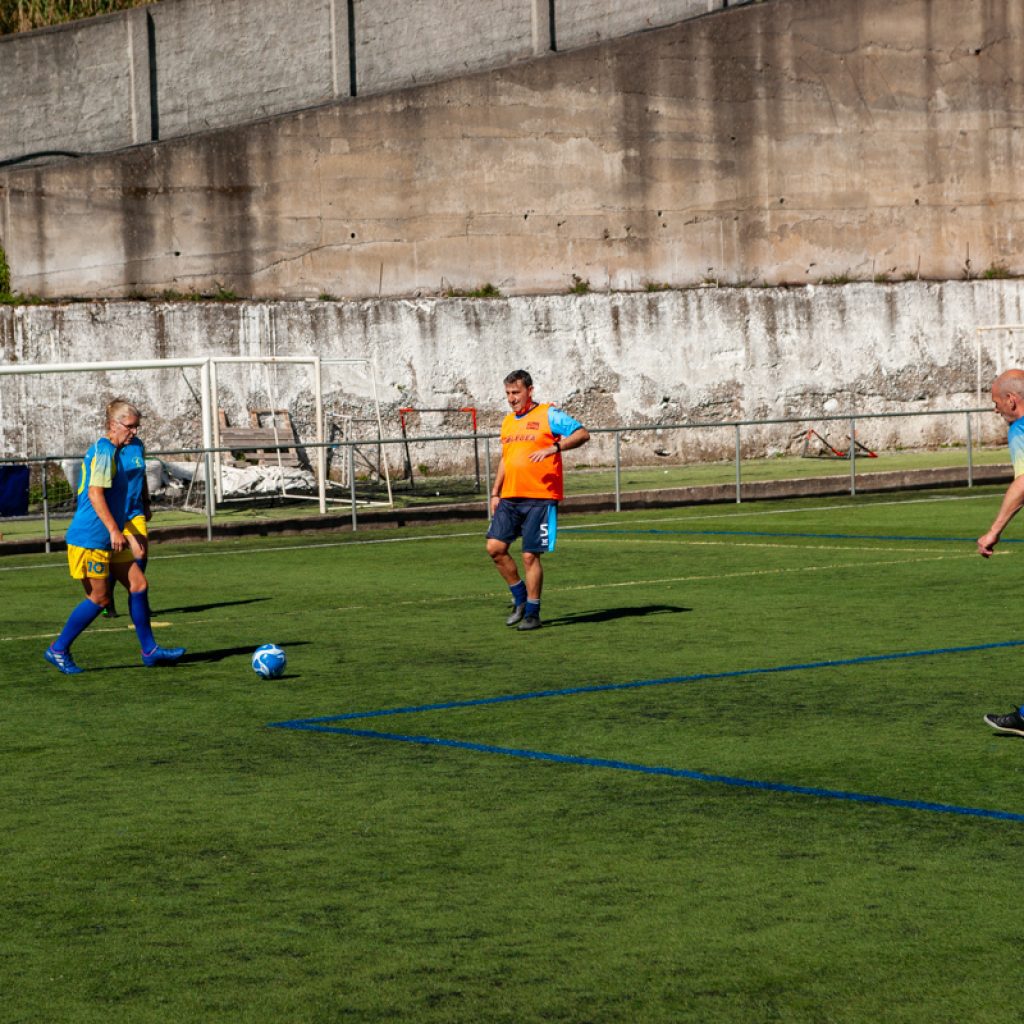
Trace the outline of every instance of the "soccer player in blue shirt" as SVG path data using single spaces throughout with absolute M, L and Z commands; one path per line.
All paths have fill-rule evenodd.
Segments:
M 71 655 L 71 645 L 109 603 L 112 575 L 129 590 L 129 610 L 140 645 L 143 664 L 149 667 L 176 663 L 185 652 L 184 648 L 165 649 L 158 646 L 153 636 L 148 599 L 148 583 L 139 562 L 133 558 L 124 532 L 133 488 L 132 473 L 145 473 L 144 458 L 140 467 L 119 461 L 119 454 L 137 434 L 141 418 L 138 408 L 119 398 L 109 404 L 106 411 L 107 431 L 87 452 L 79 485 L 77 508 L 66 535 L 70 575 L 82 582 L 86 596 L 72 612 L 59 636 L 44 653 L 45 659 L 65 675 L 83 672 Z M 120 554 L 128 548 L 128 557 Z
M 978 552 L 987 559 L 992 555 L 1004 529 L 1024 505 L 1024 370 L 1012 369 L 1004 372 L 993 382 L 991 394 L 995 410 L 1008 425 L 1008 442 L 1014 474 L 1014 479 L 1005 493 L 999 510 L 988 531 L 977 539 Z M 1024 736 L 1024 706 L 1005 715 L 985 714 L 984 721 L 995 729 Z
M 128 543 L 124 550 L 112 554 L 112 563 L 137 561 L 144 574 L 148 560 L 148 522 L 151 517 L 150 497 L 147 483 L 144 445 L 138 437 L 132 437 L 127 444 L 117 449 L 117 471 L 114 477 L 114 500 L 125 509 L 124 535 Z M 116 579 L 113 575 L 110 580 L 110 602 L 103 609 L 104 616 L 110 618 L 117 617 L 113 599 Z

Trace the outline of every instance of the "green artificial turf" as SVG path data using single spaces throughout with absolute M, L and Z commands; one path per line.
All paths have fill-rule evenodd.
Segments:
M 64 678 L 40 654 L 80 596 L 57 554 L 0 560 L 8 601 L 0 629 L 4 707 L 0 817 L 0 1020 L 43 1022 L 697 1022 L 1010 1022 L 1020 1014 L 999 988 L 1016 974 L 1024 928 L 1012 900 L 1024 851 L 1024 822 L 930 809 L 929 804 L 1024 815 L 1024 739 L 998 737 L 980 719 L 1024 700 L 1019 647 L 983 647 L 1024 641 L 1016 595 L 1024 549 L 1013 526 L 995 559 L 978 558 L 971 540 L 989 526 L 1001 489 L 562 517 L 557 551 L 545 558 L 544 629 L 524 635 L 503 626 L 508 596 L 483 550 L 483 524 L 154 548 L 149 571 L 158 640 L 190 649 L 175 669 L 143 669 L 127 618 L 95 622 L 74 647 L 86 674 Z M 262 682 L 248 667 L 252 649 L 272 640 L 289 652 L 285 678 Z M 272 727 L 273 723 L 456 703 L 319 724 L 377 735 Z M 731 779 L 646 774 L 643 766 Z

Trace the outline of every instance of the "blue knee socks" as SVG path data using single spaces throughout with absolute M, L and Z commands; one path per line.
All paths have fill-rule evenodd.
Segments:
M 85 598 L 74 608 L 58 638 L 51 645 L 53 649 L 59 652 L 66 652 L 74 641 L 101 613 L 102 607 Z
M 148 591 L 141 591 L 129 593 L 129 611 L 143 654 L 149 654 L 157 646 L 152 631 L 150 609 L 148 601 Z
M 527 590 L 525 582 L 521 580 L 509 587 L 511 592 L 513 601 L 516 606 L 523 604 L 527 601 Z

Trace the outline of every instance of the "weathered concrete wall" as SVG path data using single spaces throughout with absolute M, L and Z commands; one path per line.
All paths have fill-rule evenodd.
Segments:
M 166 0 L 147 9 L 152 20 L 153 57 L 157 84 L 156 105 L 159 139 L 171 138 L 252 120 L 327 101 L 348 93 L 348 37 L 344 2 L 340 3 L 341 25 L 337 24 L 339 5 L 331 0 L 261 0 L 243 3 L 238 0 Z
M 92 153 L 239 124 L 355 94 L 376 93 L 506 64 L 549 51 L 564 16 L 562 50 L 731 6 L 728 0 L 419 0 L 399 4 L 389 0 L 209 0 L 166 0 L 139 9 L 0 39 L 0 163 L 37 155 L 32 165 L 53 161 L 53 151 Z M 732 0 L 732 6 L 757 0 Z
M 560 0 L 556 6 L 557 18 L 555 27 L 557 48 L 563 50 L 584 46 L 631 33 L 670 24 L 677 21 L 702 15 L 729 6 L 741 6 L 740 3 L 724 3 L 720 0 L 620 0 L 612 5 L 600 0 Z
M 115 149 L 141 140 L 133 131 L 138 115 L 133 101 L 136 75 L 140 68 L 131 56 L 145 41 L 145 22 L 126 14 L 93 19 L 88 30 L 48 29 L 0 41 L 0 161 L 44 151 L 92 151 Z M 148 80 L 140 83 L 148 96 Z
M 399 437 L 398 407 L 479 407 L 481 431 L 495 431 L 505 410 L 500 380 L 512 369 L 525 366 L 536 377 L 536 397 L 563 405 L 592 428 L 806 416 L 804 424 L 744 429 L 743 444 L 749 454 L 798 449 L 804 430 L 823 415 L 976 407 L 979 374 L 985 388 L 998 369 L 1024 364 L 1024 334 L 977 334 L 978 325 L 1024 322 L 1024 282 L 997 281 L 763 289 L 712 288 L 673 292 L 524 298 L 219 304 L 117 302 L 0 309 L 0 355 L 5 364 L 186 357 L 200 355 L 300 355 L 371 360 L 376 364 L 386 437 Z M 182 372 L 176 371 L 0 378 L 0 450 L 6 455 L 77 453 L 95 437 L 102 405 L 116 394 L 136 395 L 144 408 L 150 448 L 199 444 L 198 403 Z M 275 374 L 256 366 L 221 375 L 219 400 L 234 422 L 246 422 L 246 408 L 287 406 L 304 440 L 314 435 L 309 374 L 292 370 Z M 862 423 L 861 438 L 880 448 L 964 439 L 963 416 Z M 647 432 L 628 435 L 623 457 L 633 462 L 653 458 L 653 448 L 667 446 L 684 458 L 729 457 L 734 440 L 731 429 L 659 437 Z M 372 385 L 360 368 L 325 367 L 326 407 L 331 417 L 372 415 Z M 466 417 L 416 422 L 413 433 L 467 432 Z M 981 418 L 982 441 L 1005 437 L 1005 428 L 995 416 Z M 601 439 L 586 451 L 590 462 L 611 461 L 610 441 Z
M 640 288 L 647 282 L 803 283 L 836 277 L 959 278 L 1001 265 L 1023 273 L 1024 200 L 1011 185 L 1024 158 L 1024 4 L 998 5 L 979 0 L 776 0 L 461 79 L 351 101 L 245 127 L 52 167 L 0 172 L 0 231 L 17 289 L 46 296 L 119 296 L 226 287 L 241 295 L 265 298 L 426 294 L 492 282 L 508 294 L 564 290 L 574 274 L 599 289 Z
M 541 6 L 539 0 L 419 0 L 414 4 L 396 4 L 388 0 L 355 0 L 355 60 L 359 94 L 377 93 L 514 62 L 537 53 L 534 36 L 541 28 L 533 24 Z M 547 37 L 538 52 L 549 49 L 550 30 L 544 26 Z M 546 22 L 548 3 L 543 1 Z

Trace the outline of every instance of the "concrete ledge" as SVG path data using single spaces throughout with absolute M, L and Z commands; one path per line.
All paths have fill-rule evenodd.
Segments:
M 393 529 L 418 524 L 466 521 L 479 523 L 482 535 L 486 518 L 486 501 L 364 512 L 358 515 L 359 530 Z M 221 524 L 214 520 L 213 538 L 223 540 L 252 536 L 293 536 L 327 531 L 352 532 L 350 511 L 345 513 L 277 520 L 252 520 L 242 523 Z M 966 467 L 928 470 L 876 472 L 856 477 L 857 494 L 967 486 Z M 620 507 L 625 510 L 707 504 L 735 503 L 735 485 L 724 484 L 625 492 L 621 496 Z M 850 495 L 849 476 L 832 476 L 742 483 L 741 495 L 744 502 L 787 498 Z M 196 524 L 154 528 L 150 534 L 154 543 L 205 542 L 207 534 L 205 520 L 197 520 Z M 564 511 L 577 513 L 614 511 L 614 493 L 569 496 L 560 505 Z M 1014 478 L 1009 465 L 973 467 L 974 484 L 1005 484 Z M 38 539 L 0 542 L 0 556 L 45 552 L 45 542 Z M 50 542 L 53 552 L 66 549 L 62 539 Z

